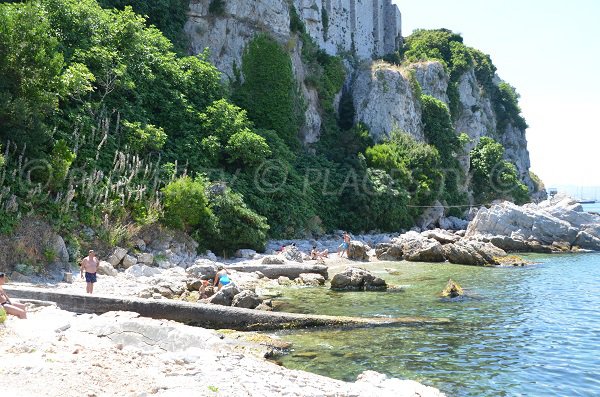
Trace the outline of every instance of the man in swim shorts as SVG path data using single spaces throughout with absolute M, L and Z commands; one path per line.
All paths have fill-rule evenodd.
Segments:
M 338 256 L 343 258 L 344 252 L 346 253 L 346 257 L 348 257 L 348 251 L 350 240 L 350 236 L 347 232 L 343 232 L 343 241 L 338 248 Z
M 96 275 L 99 264 L 98 258 L 95 256 L 95 252 L 93 250 L 89 250 L 88 256 L 83 259 L 80 264 L 80 272 L 81 278 L 84 278 L 84 273 L 85 271 L 86 289 L 86 293 L 93 294 L 93 285 L 97 280 L 97 275 Z

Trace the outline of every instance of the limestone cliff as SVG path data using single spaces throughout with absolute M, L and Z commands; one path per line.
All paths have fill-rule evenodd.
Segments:
M 417 81 L 423 93 L 434 97 L 449 105 L 448 91 L 449 77 L 443 66 L 438 61 L 415 63 L 400 67 L 380 62 L 372 63 L 357 72 L 352 85 L 354 102 L 356 113 L 356 121 L 366 124 L 375 139 L 381 139 L 386 136 L 396 127 L 408 133 L 418 140 L 424 140 L 419 99 L 415 94 L 412 79 Z M 454 125 L 457 133 L 466 133 L 471 140 L 465 148 L 467 152 L 474 148 L 482 136 L 490 136 L 502 143 L 506 149 L 505 156 L 516 166 L 522 180 L 532 189 L 534 185 L 529 175 L 530 162 L 525 131 L 509 123 L 504 131 L 497 131 L 497 122 L 491 99 L 478 84 L 472 68 L 461 76 L 458 86 L 459 102 L 459 113 Z M 460 159 L 463 169 L 468 172 L 469 162 L 468 155 Z
M 424 140 L 420 101 L 415 89 L 415 80 L 423 92 L 449 104 L 448 90 L 449 78 L 447 71 L 439 62 L 421 62 L 400 67 L 373 60 L 398 49 L 402 40 L 400 10 L 389 0 L 219 0 L 224 8 L 217 13 L 211 11 L 211 0 L 191 0 L 188 20 L 185 29 L 190 39 L 192 53 L 200 53 L 206 48 L 210 49 L 211 60 L 224 74 L 225 78 L 233 78 L 235 70 L 240 68 L 244 48 L 257 33 L 266 32 L 289 49 L 295 75 L 306 104 L 305 124 L 300 132 L 304 143 L 309 145 L 319 140 L 321 129 L 321 111 L 317 92 L 305 83 L 306 67 L 301 58 L 302 42 L 290 31 L 291 7 L 293 6 L 309 34 L 318 46 L 331 55 L 340 55 L 345 58 L 348 74 L 346 85 L 351 91 L 356 112 L 354 121 L 366 124 L 376 141 L 386 137 L 394 127 L 398 127 L 420 140 Z M 532 189 L 533 184 L 529 176 L 529 155 L 524 131 L 509 123 L 503 131 L 497 131 L 497 121 L 491 99 L 479 85 L 472 67 L 461 76 L 458 83 L 459 109 L 455 122 L 456 133 L 466 133 L 472 140 L 466 150 L 473 148 L 481 136 L 492 136 L 506 147 L 506 157 L 515 164 L 522 180 Z M 470 165 L 466 155 L 460 161 L 466 171 Z

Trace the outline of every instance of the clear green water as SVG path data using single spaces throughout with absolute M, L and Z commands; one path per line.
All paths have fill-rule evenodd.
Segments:
M 354 329 L 285 331 L 278 335 L 294 344 L 293 351 L 279 359 L 286 367 L 304 370 L 352 382 L 361 371 L 370 369 L 396 377 L 411 379 L 439 388 L 450 396 L 587 396 L 600 395 L 600 254 L 573 255 L 527 256 L 540 263 L 526 268 L 486 268 L 455 265 L 398 262 L 368 263 L 365 267 L 382 277 L 390 284 L 403 286 L 403 292 L 388 292 L 336 293 L 324 288 L 302 288 L 286 290 L 280 299 L 278 310 L 305 313 L 362 316 L 417 316 L 444 317 L 452 320 L 451 324 Z M 449 278 L 459 281 L 470 297 L 457 301 L 446 301 L 437 297 Z M 398 274 L 390 274 L 385 268 L 396 270 Z

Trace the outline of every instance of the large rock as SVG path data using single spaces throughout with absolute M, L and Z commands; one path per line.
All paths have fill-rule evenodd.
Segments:
M 150 253 L 143 253 L 137 256 L 139 257 L 137 258 L 138 262 L 144 264 L 148 265 L 152 265 L 154 261 L 154 255 Z
M 125 256 L 122 261 L 122 267 L 125 269 L 127 269 L 137 264 L 137 258 L 131 255 L 125 255 Z
M 511 251 L 552 251 L 553 242 L 561 245 L 584 246 L 596 250 L 600 247 L 595 239 L 600 239 L 600 217 L 590 213 L 583 212 L 581 206 L 572 199 L 564 196 L 558 196 L 538 204 L 529 204 L 520 206 L 507 202 L 494 205 L 489 209 L 481 208 L 467 229 L 466 236 L 481 239 L 487 239 L 496 245 Z
M 255 250 L 249 249 L 238 249 L 235 254 L 237 258 L 252 259 L 253 259 L 257 253 Z
M 303 256 L 301 251 L 295 246 L 291 245 L 286 247 L 283 254 L 286 260 L 302 263 L 303 261 Z
M 419 217 L 416 222 L 419 227 L 423 230 L 429 229 L 434 227 L 444 215 L 445 210 L 444 206 L 440 202 L 436 200 L 431 207 L 425 209 Z
M 441 293 L 441 297 L 454 298 L 464 295 L 464 292 L 461 286 L 457 283 L 451 279 L 449 279 L 447 284 Z
M 399 261 L 403 259 L 403 255 L 402 246 L 397 244 L 391 243 L 382 243 L 377 245 L 375 250 L 376 256 L 379 260 Z
M 61 263 L 69 263 L 69 253 L 67 249 L 66 245 L 62 237 L 57 234 L 51 242 L 51 247 L 52 251 L 56 254 L 56 260 Z
M 125 270 L 125 274 L 129 274 L 135 277 L 151 277 L 161 273 L 159 269 L 145 265 L 139 265 L 137 264 L 132 266 Z
M 225 306 L 231 306 L 232 303 L 235 296 L 241 292 L 234 283 L 231 283 L 221 288 L 222 289 L 206 300 L 210 303 Z
M 473 237 L 479 235 L 495 235 L 511 236 L 514 232 L 522 235 L 525 240 L 535 240 L 543 244 L 551 244 L 555 241 L 564 241 L 573 242 L 577 235 L 578 231 L 567 222 L 558 218 L 543 210 L 539 209 L 534 205 L 525 206 L 521 207 L 509 202 L 503 202 L 503 203 L 495 205 L 488 209 L 484 208 L 480 209 L 475 217 L 468 226 L 466 237 Z
M 585 249 L 597 251 L 600 251 L 600 238 L 597 237 L 585 231 L 582 231 L 578 233 L 573 245 Z
M 473 240 L 464 239 L 456 243 L 444 245 L 442 248 L 444 257 L 451 263 L 459 264 L 480 266 L 489 265 L 495 265 L 499 264 L 496 258 L 506 257 L 506 252 L 490 243 Z
M 387 290 L 387 285 L 383 279 L 373 276 L 371 273 L 364 269 L 353 267 L 348 267 L 341 273 L 336 274 L 331 281 L 331 289 L 334 290 L 366 291 L 377 290 Z
M 117 276 L 118 272 L 109 262 L 105 261 L 100 261 L 99 264 L 97 271 L 98 274 L 101 275 L 113 276 Z
M 325 279 L 321 274 L 309 273 L 302 273 L 297 280 L 300 280 L 301 283 L 305 285 L 315 286 L 324 285 L 325 283 Z
M 426 238 L 436 240 L 442 244 L 445 244 L 457 242 L 460 238 L 460 237 L 452 233 L 445 230 L 439 229 L 435 229 L 433 230 L 429 230 L 421 233 L 422 236 Z
M 190 267 L 186 268 L 186 273 L 191 276 L 198 278 L 214 278 L 218 270 L 218 264 L 209 260 L 205 259 L 200 259 L 195 261 L 195 264 Z
M 402 244 L 403 256 L 406 261 L 426 262 L 443 262 L 445 259 L 442 248 L 442 244 L 435 240 L 422 238 L 413 239 L 405 240 Z
M 368 261 L 369 257 L 367 253 L 370 249 L 368 245 L 360 241 L 352 240 L 349 245 L 348 250 L 348 258 L 350 259 L 362 261 Z
M 260 305 L 262 301 L 257 294 L 249 290 L 245 290 L 235 295 L 232 301 L 231 306 L 251 309 L 254 309 Z

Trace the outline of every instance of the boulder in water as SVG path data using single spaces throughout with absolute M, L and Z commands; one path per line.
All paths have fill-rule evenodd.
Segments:
M 384 280 L 378 277 L 373 276 L 371 273 L 364 269 L 355 267 L 348 267 L 341 273 L 335 275 L 331 281 L 331 290 L 338 290 L 361 291 L 383 291 L 387 289 L 387 286 Z
M 464 295 L 464 291 L 460 285 L 452 280 L 450 278 L 448 282 L 441 294 L 443 298 L 444 297 L 451 298 L 455 298 Z

